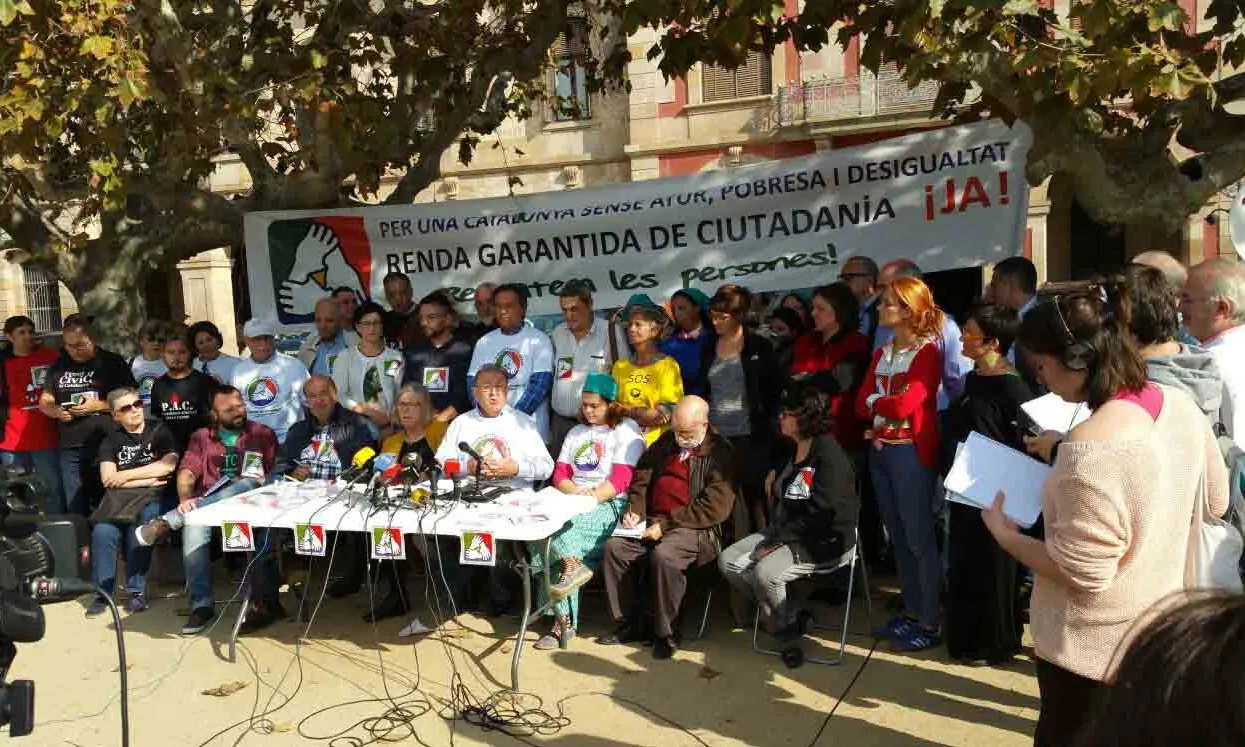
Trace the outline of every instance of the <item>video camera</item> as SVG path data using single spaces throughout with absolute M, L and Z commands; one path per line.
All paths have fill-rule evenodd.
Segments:
M 4 681 L 16 655 L 16 644 L 36 642 L 45 636 L 45 619 L 40 604 L 70 600 L 95 591 L 89 580 L 89 532 L 86 520 L 79 516 L 46 516 L 38 507 L 46 504 L 46 487 L 35 475 L 0 466 L 0 726 L 9 725 L 10 736 L 30 735 L 34 725 L 34 682 L 29 680 Z

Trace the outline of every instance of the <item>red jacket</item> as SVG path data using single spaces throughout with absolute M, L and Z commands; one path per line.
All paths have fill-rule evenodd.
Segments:
M 858 414 L 871 420 L 873 438 L 900 443 L 909 440 L 915 444 L 922 464 L 931 468 L 936 467 L 939 448 L 936 402 L 942 375 L 942 354 L 936 338 L 925 338 L 901 350 L 894 350 L 893 339 L 875 352 L 856 401 Z
M 855 402 L 868 357 L 869 344 L 865 336 L 856 331 L 826 344 L 823 340 L 820 332 L 814 331 L 797 338 L 794 347 L 791 374 L 793 379 L 807 377 L 817 386 L 826 377 L 834 380 L 834 385 L 827 384 L 825 391 L 834 391 L 830 396 L 834 436 L 842 448 L 849 451 L 860 447 L 865 426 L 855 411 Z

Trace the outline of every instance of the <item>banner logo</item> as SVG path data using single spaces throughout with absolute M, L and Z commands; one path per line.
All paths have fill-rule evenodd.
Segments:
M 255 407 L 262 408 L 271 405 L 277 398 L 279 389 L 276 381 L 268 377 L 261 377 L 248 384 L 246 390 L 246 397 L 248 402 Z
M 254 551 L 253 533 L 249 522 L 234 522 L 226 521 L 221 524 L 222 536 L 222 549 L 226 552 L 249 552 Z
M 323 525 L 317 524 L 295 524 L 295 552 L 299 555 L 318 557 L 325 557 L 325 533 Z
M 477 530 L 467 530 L 462 533 L 461 540 L 461 546 L 460 565 L 494 566 L 496 562 L 494 537 L 492 532 Z
M 363 218 L 355 216 L 321 216 L 313 219 L 285 220 L 272 223 L 268 230 L 269 257 L 272 274 L 273 293 L 277 300 L 277 318 L 283 324 L 300 324 L 314 321 L 314 304 L 337 288 L 350 288 L 361 298 L 370 298 L 371 266 L 371 248 Z

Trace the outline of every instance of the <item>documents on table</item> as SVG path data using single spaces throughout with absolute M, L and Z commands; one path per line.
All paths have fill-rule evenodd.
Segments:
M 1000 490 L 1005 494 L 1003 513 L 1022 527 L 1029 528 L 1036 522 L 1041 512 L 1041 489 L 1050 470 L 1049 466 L 1005 445 L 990 439 L 976 432 L 971 432 L 966 441 L 958 446 L 955 460 L 944 482 L 948 500 L 980 508 L 989 508 Z
M 1064 434 L 1090 417 L 1091 411 L 1086 403 L 1069 403 L 1052 392 L 1021 404 L 1022 411 L 1043 431 L 1054 431 Z

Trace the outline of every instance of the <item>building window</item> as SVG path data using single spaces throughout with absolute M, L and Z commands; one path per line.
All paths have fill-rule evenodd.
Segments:
M 704 103 L 756 96 L 768 95 L 772 93 L 772 74 L 770 57 L 762 52 L 752 51 L 743 65 L 733 69 L 712 65 L 704 65 L 702 73 L 702 90 Z
M 23 264 L 24 287 L 27 301 L 27 315 L 34 321 L 36 332 L 42 334 L 60 331 L 62 326 L 61 307 L 58 281 L 51 273 L 40 267 L 29 264 Z
M 591 118 L 591 104 L 583 61 L 589 53 L 589 26 L 587 18 L 571 16 L 568 20 L 566 30 L 559 35 L 551 51 L 553 62 L 553 80 L 549 119 L 554 122 L 584 120 Z

